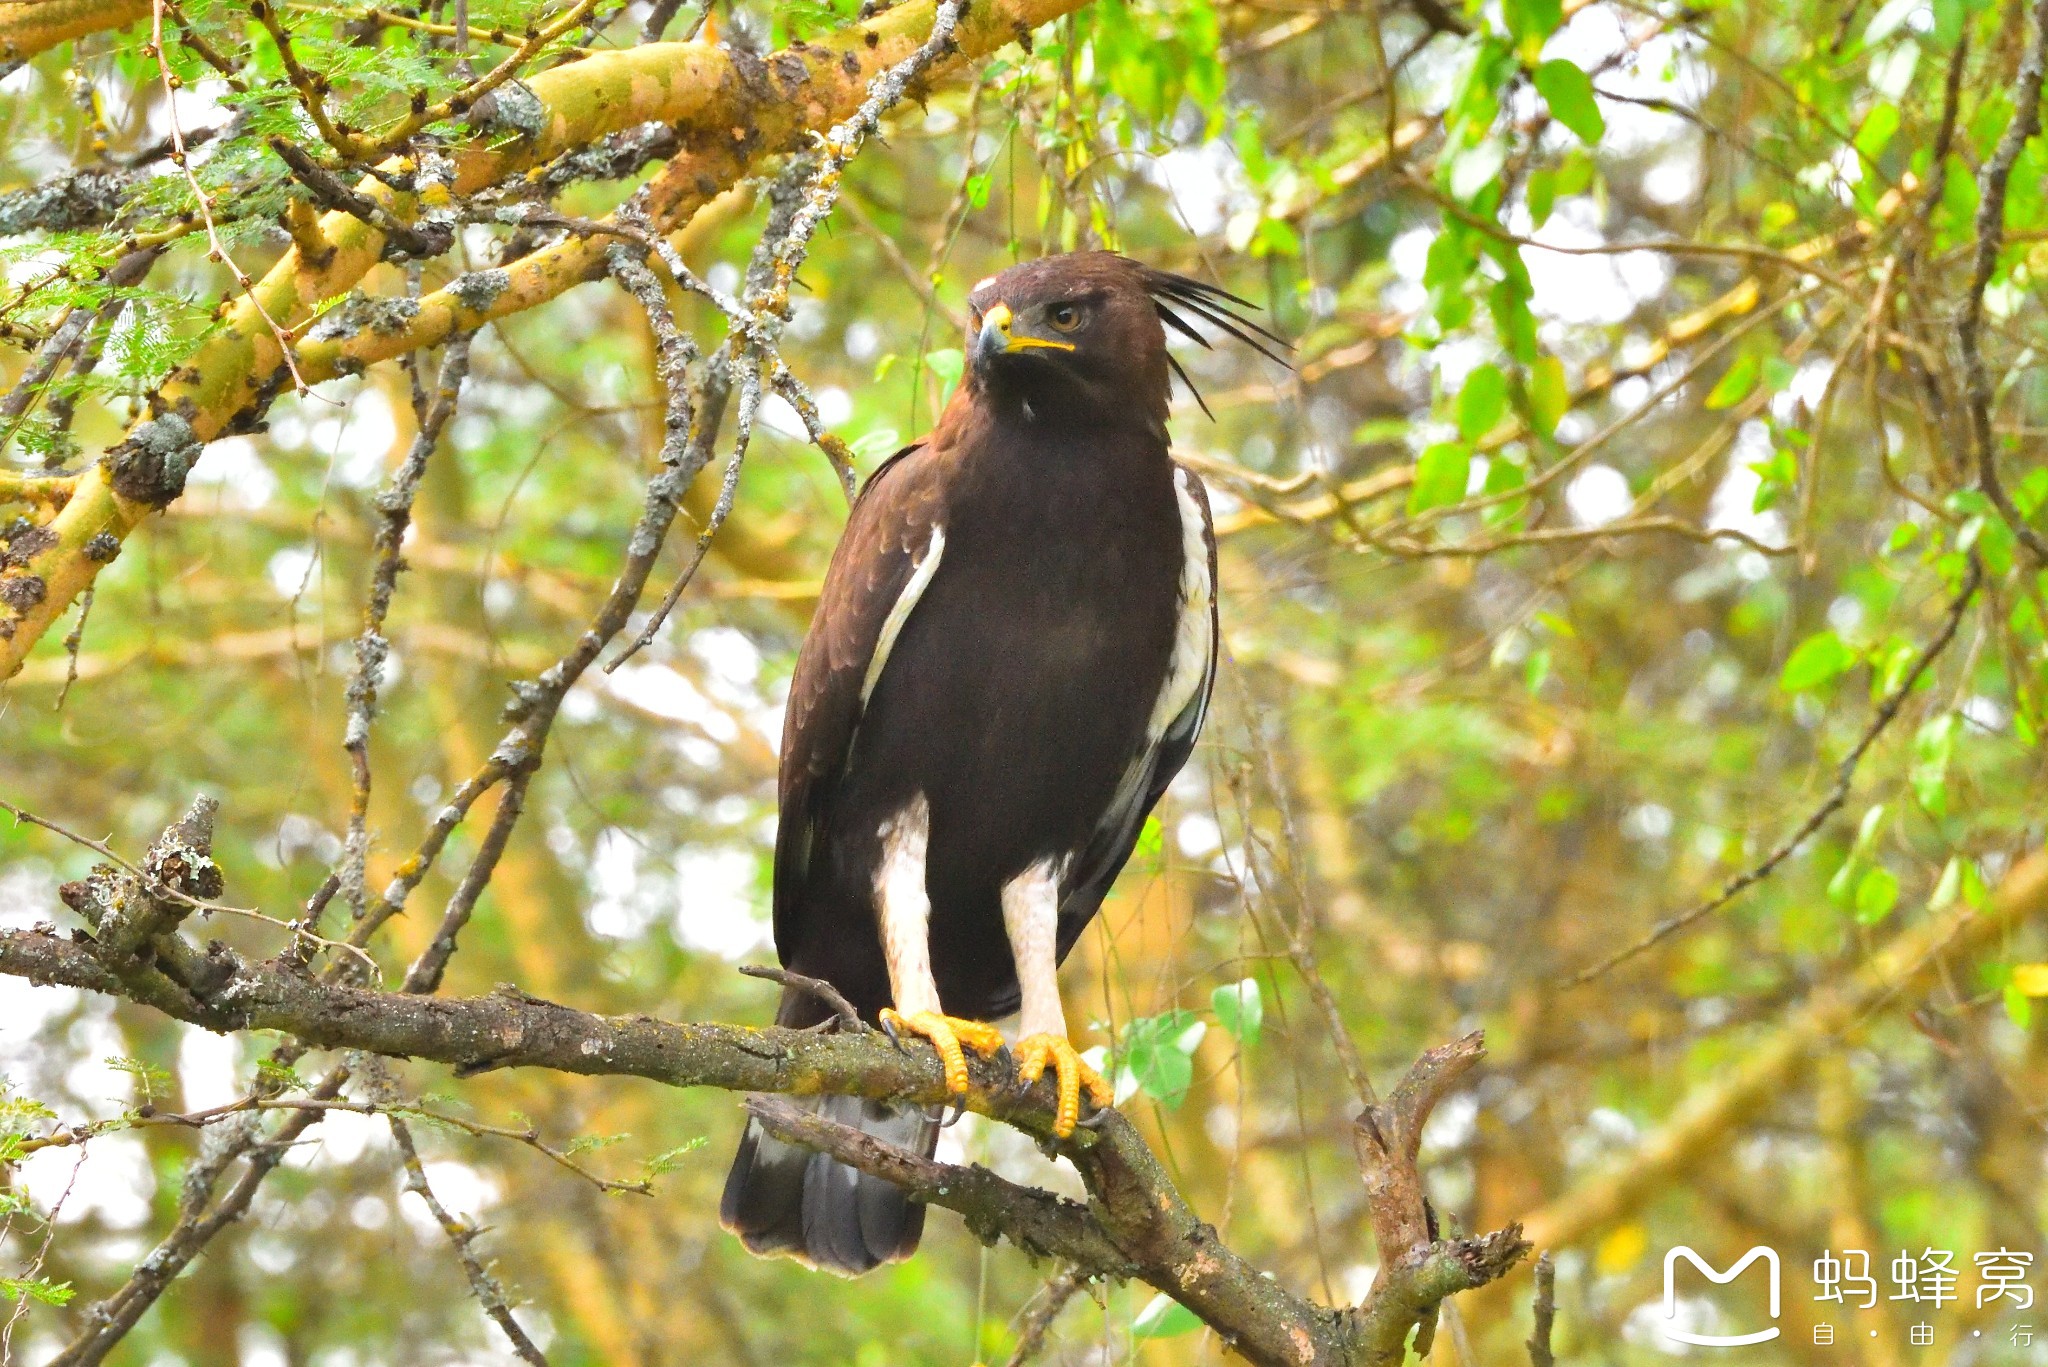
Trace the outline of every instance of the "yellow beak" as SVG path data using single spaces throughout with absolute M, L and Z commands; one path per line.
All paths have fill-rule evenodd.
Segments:
M 1011 354 L 1035 348 L 1074 352 L 1074 343 L 1021 335 L 1013 335 L 1011 330 L 1014 319 L 1012 311 L 1005 303 L 996 303 L 984 313 L 982 326 L 977 342 L 976 350 L 983 355 L 1000 354 Z

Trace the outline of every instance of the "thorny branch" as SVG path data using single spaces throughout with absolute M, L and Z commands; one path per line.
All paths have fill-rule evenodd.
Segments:
M 299 394 L 309 393 L 309 387 L 298 367 L 290 332 L 276 320 L 255 289 L 253 278 L 233 261 L 220 237 L 213 211 L 212 199 L 193 172 L 185 139 L 176 111 L 176 93 L 183 81 L 172 71 L 164 47 L 163 22 L 167 0 L 154 0 L 151 10 L 151 41 L 145 52 L 157 61 L 173 149 L 169 157 L 182 173 L 192 193 L 209 243 L 208 259 L 224 264 L 249 302 L 276 339 L 284 363 Z

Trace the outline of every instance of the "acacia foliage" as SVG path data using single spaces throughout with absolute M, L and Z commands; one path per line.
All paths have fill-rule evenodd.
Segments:
M 804 266 L 780 349 L 864 470 L 926 425 L 962 365 L 954 324 L 970 283 L 1020 255 L 1104 242 L 1263 299 L 1298 347 L 1293 378 L 1231 351 L 1186 356 L 1216 420 L 1181 402 L 1175 439 L 1221 494 L 1228 661 L 1213 729 L 1067 976 L 1074 1003 L 1191 1201 L 1288 1285 L 1355 1299 L 1374 1258 L 1350 1147 L 1346 1062 L 1302 970 L 1305 945 L 1375 1075 L 1477 1022 L 1494 1056 L 1431 1139 L 1438 1208 L 1468 1231 L 1525 1218 L 1560 1258 L 1560 1349 L 1638 1360 L 1664 1247 L 1777 1243 L 1793 1268 L 1823 1248 L 2030 1247 L 2039 1239 L 2042 935 L 2028 925 L 1820 1042 L 1662 1170 L 1657 1142 L 1897 937 L 1976 904 L 2042 838 L 2039 277 L 2047 268 L 2036 8 L 2023 4 L 1408 4 L 1338 11 L 1273 3 L 1091 4 L 901 109 L 845 172 L 842 201 Z M 200 789 L 224 800 L 215 846 L 230 901 L 289 915 L 342 861 L 355 778 L 341 740 L 383 486 L 414 424 L 406 373 L 390 362 L 269 405 L 266 428 L 216 441 L 98 579 L 74 661 L 51 629 L 4 696 L 5 797 L 137 856 Z M 697 581 L 648 651 L 569 693 L 519 823 L 450 970 L 453 992 L 507 982 L 593 1010 L 763 1020 L 768 996 L 729 965 L 761 954 L 777 698 L 844 505 L 831 464 L 774 403 Z M 517 1144 L 448 1128 L 421 1134 L 444 1195 L 494 1226 L 484 1246 L 558 1363 L 939 1361 L 1000 1352 L 1047 1271 L 938 1217 L 917 1261 L 851 1285 L 744 1258 L 710 1220 L 735 1113 L 729 1098 L 543 1076 L 449 1077 L 420 1067 L 402 1088 L 511 1129 L 532 1121 L 608 1175 L 657 1178 L 656 1199 L 610 1198 Z M 623 290 L 592 283 L 483 330 L 459 405 L 419 488 L 370 741 L 369 887 L 381 888 L 500 738 L 506 692 L 560 655 L 609 590 L 664 432 L 645 313 Z M 47 489 L 117 445 L 240 297 L 168 155 L 164 73 L 143 26 L 93 33 L 37 55 L 5 85 L 10 375 L 76 322 L 78 345 L 11 408 L 0 487 L 16 548 L 50 517 Z M 501 1351 L 382 1130 L 335 1114 L 132 1337 L 134 1361 L 457 1361 Z M 108 1117 L 41 1262 L 41 1229 L 76 1151 L 28 1157 L 8 1268 L 41 1289 L 14 1342 L 39 1362 L 169 1223 L 199 1135 L 119 1120 L 140 1104 L 189 1110 L 254 1084 L 270 1040 L 219 1042 L 104 998 L 10 985 L 25 1024 L 6 1035 L 19 1134 Z M 270 27 L 243 5 L 187 5 L 165 18 L 179 113 L 227 258 L 256 278 L 284 253 L 306 187 L 271 138 L 355 179 L 362 169 L 310 119 Z M 311 0 L 276 11 L 341 143 L 466 86 L 444 35 Z M 536 232 L 498 218 L 501 196 L 449 201 L 461 231 L 321 302 L 330 332 L 403 332 L 410 296 L 519 261 Z M 1068 1306 L 1046 1353 L 1174 1363 L 1216 1351 L 1172 1304 L 1118 1289 Z M 740 287 L 782 162 L 682 230 L 682 255 L 711 285 Z M 34 922 L 96 858 L 46 831 L 0 822 L 6 915 Z M 675 151 L 654 131 L 615 157 L 553 162 L 550 204 L 579 219 L 608 213 Z M 488 800 L 371 950 L 392 978 L 424 948 L 491 814 Z M 847 30 L 851 5 L 721 9 L 722 40 L 767 54 Z M 493 108 L 427 124 L 409 153 L 476 143 L 516 158 L 531 110 L 509 86 Z M 648 14 L 605 6 L 533 54 L 525 80 L 584 47 L 632 46 Z M 550 15 L 474 0 L 476 74 Z M 1510 1295 L 1464 1307 L 1474 1350 L 1495 1361 L 1527 1333 Z M 968 1121 L 964 1150 L 1057 1183 L 1013 1132 Z M 679 573 L 717 499 L 713 465 L 659 568 Z M 677 292 L 677 321 L 708 353 L 726 333 L 719 308 Z M 1714 909 L 1581 986 L 1569 979 L 1699 907 Z M 269 929 L 221 922 L 211 931 L 269 954 Z M 161 245 L 143 278 L 112 284 L 116 262 Z M 1867 1321 L 1904 1342 L 1892 1306 Z

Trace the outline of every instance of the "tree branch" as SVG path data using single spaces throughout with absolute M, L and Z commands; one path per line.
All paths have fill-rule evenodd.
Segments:
M 526 85 L 546 113 L 533 137 L 482 137 L 448 156 L 447 194 L 464 197 L 612 134 L 653 122 L 676 125 L 683 148 L 638 198 L 651 229 L 670 232 L 765 155 L 797 148 L 862 107 L 871 79 L 912 57 L 932 33 L 935 0 L 907 0 L 822 42 L 760 58 L 738 49 L 695 43 L 659 43 L 592 54 L 583 61 L 535 74 Z M 351 213 L 323 216 L 319 231 L 333 253 L 322 263 L 309 262 L 294 248 L 225 315 L 219 331 L 151 399 L 150 416 L 81 476 L 74 495 L 46 527 L 51 539 L 5 575 L 28 582 L 0 596 L 0 679 L 14 675 L 30 650 L 147 515 L 176 499 L 205 442 L 259 420 L 277 392 L 285 358 L 263 314 L 280 319 L 294 335 L 324 302 L 347 292 L 381 259 L 386 235 Z M 603 271 L 605 243 L 582 236 L 532 254 L 504 270 L 473 273 L 420 300 L 409 321 L 395 331 L 364 329 L 297 343 L 297 371 L 311 384 L 542 303 Z M 991 0 L 961 17 L 946 54 L 922 73 L 927 82 L 953 73 L 1079 6 L 1085 0 Z M 418 214 L 420 197 L 368 176 L 356 189 L 402 219 Z
M 132 936 L 117 921 L 112 941 L 83 931 L 66 937 L 47 927 L 0 933 L 0 973 L 129 998 L 211 1031 L 278 1030 L 307 1046 L 438 1061 L 466 1074 L 509 1067 L 537 1067 L 584 1075 L 634 1076 L 671 1085 L 795 1095 L 848 1094 L 929 1106 L 948 1100 L 942 1068 L 930 1049 L 903 1050 L 878 1034 L 834 1034 L 593 1015 L 508 990 L 468 1000 L 374 991 L 308 976 L 286 958 L 251 964 L 218 944 L 201 953 L 165 926 L 148 942 L 161 966 L 198 955 L 207 975 L 132 972 L 144 952 L 125 949 Z M 1443 1297 L 1498 1277 L 1526 1248 L 1513 1228 L 1479 1240 L 1421 1241 L 1357 1309 L 1326 1309 L 1290 1292 L 1220 1242 L 1216 1230 L 1197 1216 L 1134 1128 L 1114 1111 L 1059 1146 L 1081 1173 L 1092 1199 L 1083 1206 L 976 1169 L 963 1169 L 908 1154 L 771 1097 L 757 1095 L 748 1106 L 773 1132 L 899 1183 L 923 1199 L 959 1210 L 983 1240 L 1005 1237 L 1036 1255 L 1062 1257 L 1089 1275 L 1143 1279 L 1193 1310 L 1248 1361 L 1293 1366 L 1397 1362 L 1408 1333 Z M 976 1058 L 966 1105 L 1050 1143 L 1055 1099 L 1050 1081 L 1019 1089 L 1005 1063 Z M 1404 1135 L 1478 1054 L 1475 1040 L 1427 1056 L 1389 1104 L 1389 1124 Z M 1412 1169 L 1413 1148 L 1404 1141 L 1395 1150 Z

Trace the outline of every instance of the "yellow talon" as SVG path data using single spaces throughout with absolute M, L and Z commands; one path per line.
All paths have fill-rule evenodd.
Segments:
M 1028 1086 L 1036 1083 L 1049 1063 L 1054 1069 L 1058 1096 L 1053 1130 L 1056 1138 L 1064 1139 L 1071 1135 L 1079 1118 L 1080 1095 L 1084 1086 L 1091 1102 L 1100 1109 L 1113 1105 L 1114 1091 L 1107 1081 L 1082 1059 L 1068 1038 L 1049 1034 L 1035 1034 L 1020 1041 L 1015 1050 L 1019 1081 Z
M 1003 1045 L 1002 1035 L 994 1026 L 981 1022 L 948 1017 L 936 1012 L 913 1012 L 907 1016 L 885 1007 L 879 1015 L 884 1026 L 926 1038 L 936 1050 L 943 1065 L 948 1092 L 963 1096 L 969 1089 L 969 1079 L 963 1046 L 985 1056 L 994 1055 Z

